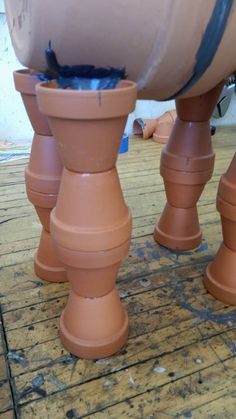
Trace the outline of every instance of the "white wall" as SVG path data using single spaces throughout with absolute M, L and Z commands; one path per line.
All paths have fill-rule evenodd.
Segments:
M 12 73 L 13 71 L 22 67 L 16 58 L 11 44 L 4 12 L 3 0 L 0 0 L 0 140 L 23 141 L 31 140 L 32 136 L 32 129 L 21 101 L 20 95 L 15 91 L 13 82 Z M 137 117 L 150 118 L 159 116 L 166 110 L 174 108 L 174 101 L 168 102 L 142 101 L 138 101 L 135 112 L 129 117 L 126 129 L 126 133 L 131 133 L 133 120 Z M 231 124 L 236 124 L 236 98 L 235 96 L 225 117 L 221 119 L 212 121 L 215 125 L 224 124 L 233 125 Z
M 0 13 L 4 13 L 4 4 L 3 0 L 0 0 Z
M 20 94 L 15 91 L 12 75 L 13 71 L 22 67 L 16 58 L 12 47 L 8 31 L 5 14 L 0 12 L 0 140 L 17 140 L 23 141 L 31 139 L 33 132 L 21 100 Z

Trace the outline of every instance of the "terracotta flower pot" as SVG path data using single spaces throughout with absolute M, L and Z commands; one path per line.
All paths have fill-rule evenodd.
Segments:
M 44 83 L 37 87 L 38 102 L 41 112 L 48 116 L 50 126 L 59 146 L 60 155 L 65 165 L 57 204 L 51 215 L 51 230 L 59 258 L 64 263 L 71 286 L 70 298 L 60 320 L 60 334 L 63 345 L 72 353 L 83 358 L 98 358 L 110 355 L 118 350 L 126 341 L 128 334 L 128 320 L 115 289 L 115 282 L 121 261 L 128 251 L 131 233 L 131 214 L 124 201 L 117 172 L 115 165 L 128 114 L 134 109 L 136 97 L 136 84 L 125 80 L 115 90 L 87 91 L 63 90 L 58 88 L 54 82 Z
M 56 142 L 52 135 L 46 118 L 39 112 L 36 97 L 35 87 L 39 82 L 38 76 L 28 70 L 21 70 L 14 72 L 15 89 L 20 92 L 32 126 L 35 132 L 31 152 L 30 160 L 28 165 L 25 170 L 25 177 L 27 194 L 30 201 L 35 207 L 37 213 L 42 224 L 43 229 L 38 250 L 35 256 L 34 261 L 35 273 L 41 278 L 50 281 L 62 282 L 66 280 L 65 270 L 61 263 L 56 256 L 50 233 L 50 213 L 56 204 L 59 189 L 62 170 L 62 165 L 56 147 Z
M 133 129 L 134 135 L 142 135 L 143 139 L 148 139 L 152 137 L 153 141 L 162 144 L 166 144 L 173 128 L 176 117 L 176 110 L 165 111 L 165 113 L 159 117 L 155 119 L 145 119 L 139 118 L 135 119 L 133 125 Z
M 131 214 L 124 201 L 116 168 L 95 174 L 87 174 L 75 173 L 65 169 L 63 175 L 61 188 L 56 207 L 51 214 L 51 231 L 56 244 L 60 259 L 66 266 L 68 279 L 74 284 L 72 289 L 77 290 L 80 296 L 98 297 L 105 294 L 115 286 L 115 281 L 121 261 L 128 251 L 131 233 Z
M 221 83 L 212 90 L 203 96 L 187 99 L 182 99 L 176 100 L 177 118 L 168 142 L 161 154 L 161 159 L 160 172 L 164 180 L 165 189 L 168 203 L 159 221 L 156 226 L 154 233 L 155 240 L 159 243 L 171 249 L 186 250 L 196 248 L 201 242 L 201 234 L 196 206 L 198 200 L 203 190 L 206 183 L 211 177 L 214 166 L 214 155 L 211 143 L 211 136 L 209 122 L 209 118 L 222 88 L 223 83 Z
M 47 119 L 39 112 L 36 97 L 35 88 L 39 81 L 37 75 L 32 72 L 28 69 L 18 70 L 13 72 L 14 81 L 15 85 L 15 89 L 20 93 L 27 113 L 34 131 L 38 135 L 47 136 L 51 136 L 51 131 L 48 124 Z
M 221 178 L 218 190 L 217 201 L 217 208 L 221 215 L 223 242 L 214 260 L 208 265 L 205 276 L 204 281 L 205 286 L 211 294 L 220 300 L 228 304 L 236 304 L 236 280 L 235 276 L 236 268 L 236 153 L 226 173 Z
M 114 353 L 124 345 L 128 337 L 128 317 L 126 312 L 122 307 L 119 296 L 115 288 L 112 291 L 99 298 L 83 298 L 71 290 L 66 308 L 63 312 L 60 321 L 60 336 L 63 344 L 70 352 L 77 355 L 82 358 L 90 359 L 94 359 L 106 357 Z
M 176 110 L 169 110 L 171 111 L 167 111 L 159 118 L 157 118 L 157 125 L 155 130 L 153 134 L 153 141 L 154 141 L 161 144 L 165 144 L 167 143 L 173 128 L 176 118 L 177 115 Z
M 43 84 L 44 94 L 40 96 L 40 108 L 49 118 L 49 124 L 58 143 L 58 149 L 63 163 L 66 168 L 75 172 L 88 173 L 93 173 L 105 171 L 114 167 L 116 162 L 125 124 L 136 94 L 133 83 L 126 81 L 120 82 L 120 89 L 97 91 L 82 91 L 78 94 L 77 90 L 64 90 L 57 88 L 57 83 L 53 82 Z M 109 113 L 105 126 L 104 125 L 104 120 Z

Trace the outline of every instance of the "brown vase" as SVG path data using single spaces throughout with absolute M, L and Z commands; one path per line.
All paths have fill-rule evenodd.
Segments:
M 59 258 L 64 263 L 71 288 L 69 298 L 60 320 L 60 337 L 65 348 L 77 356 L 90 359 L 105 357 L 114 353 L 124 344 L 128 336 L 128 317 L 120 302 L 115 286 L 115 282 L 121 261 L 128 253 L 131 234 L 131 214 L 124 201 L 117 171 L 115 167 L 118 153 L 128 114 L 134 110 L 136 97 L 136 86 L 134 82 L 124 81 L 114 90 L 90 91 L 64 90 L 57 88 L 55 82 L 44 83 L 36 87 L 41 112 L 48 116 L 50 126 L 59 146 L 59 151 L 65 167 L 62 178 L 60 192 L 56 206 L 51 215 L 51 230 Z
M 156 142 L 162 144 L 166 144 L 173 128 L 176 117 L 176 110 L 165 111 L 165 113 L 159 117 L 155 119 L 146 119 L 138 118 L 134 120 L 133 127 L 133 131 L 134 135 L 142 136 L 144 140 L 151 138 Z
M 208 265 L 204 280 L 204 285 L 213 296 L 226 303 L 236 305 L 236 278 L 235 274 L 236 270 L 236 153 L 227 171 L 221 178 L 218 190 L 217 199 L 217 208 L 221 215 L 223 241 L 213 261 Z
M 222 82 L 212 90 L 205 94 L 195 98 L 177 99 L 176 102 L 177 118 L 168 142 L 162 152 L 161 157 L 160 172 L 164 180 L 165 189 L 167 198 L 167 203 L 159 221 L 156 225 L 154 233 L 155 240 L 162 245 L 174 250 L 186 250 L 196 248 L 201 242 L 202 234 L 200 229 L 196 205 L 206 183 L 211 177 L 214 166 L 214 154 L 212 148 L 209 120 L 224 83 Z
M 35 132 L 33 140 L 29 163 L 25 170 L 25 175 L 26 187 L 28 198 L 35 208 L 43 227 L 39 246 L 34 259 L 34 263 L 35 273 L 42 279 L 54 282 L 62 282 L 66 280 L 65 268 L 56 256 L 50 233 L 50 216 L 51 210 L 55 207 L 59 190 L 62 171 L 62 165 L 56 147 L 56 143 L 50 129 L 46 118 L 39 112 L 37 102 L 35 89 L 36 85 L 39 81 L 38 77 L 29 70 L 20 70 L 14 72 L 14 79 L 16 90 L 20 92 L 28 115 L 33 128 Z

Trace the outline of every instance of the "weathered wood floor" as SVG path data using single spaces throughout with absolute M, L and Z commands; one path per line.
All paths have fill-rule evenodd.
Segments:
M 4 419 L 15 417 L 44 419 L 77 418 L 147 418 L 151 419 L 182 418 L 236 418 L 236 309 L 213 299 L 204 289 L 202 283 L 204 269 L 215 253 L 221 240 L 221 227 L 215 207 L 216 191 L 220 176 L 228 166 L 235 149 L 234 129 L 219 129 L 213 140 L 216 152 L 216 162 L 214 176 L 204 192 L 199 205 L 200 220 L 204 236 L 203 244 L 196 250 L 177 254 L 160 247 L 154 241 L 152 235 L 154 224 L 164 205 L 165 195 L 158 169 L 161 146 L 150 141 L 132 140 L 129 153 L 120 156 L 118 166 L 126 200 L 132 210 L 134 223 L 132 244 L 128 258 L 124 261 L 118 277 L 118 286 L 123 303 L 129 312 L 130 322 L 130 335 L 128 343 L 117 355 L 105 360 L 83 361 L 72 356 L 63 349 L 58 338 L 58 320 L 68 295 L 68 285 L 44 283 L 34 275 L 32 259 L 38 244 L 40 226 L 34 210 L 26 199 L 23 176 L 25 161 L 0 165 L 0 267 L 1 328 L 0 353 L 0 417 Z

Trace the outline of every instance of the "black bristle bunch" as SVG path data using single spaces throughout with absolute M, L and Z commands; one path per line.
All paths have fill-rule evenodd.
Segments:
M 50 76 L 67 78 L 76 77 L 91 79 L 101 79 L 107 77 L 123 79 L 127 78 L 126 77 L 126 72 L 124 67 L 120 67 L 116 68 L 112 67 L 104 68 L 99 68 L 92 65 L 74 65 L 70 66 L 66 65 L 63 66 L 59 64 L 56 55 L 54 51 L 51 47 L 51 41 L 49 41 L 48 47 L 45 51 L 46 60 L 48 68 L 46 73 Z

